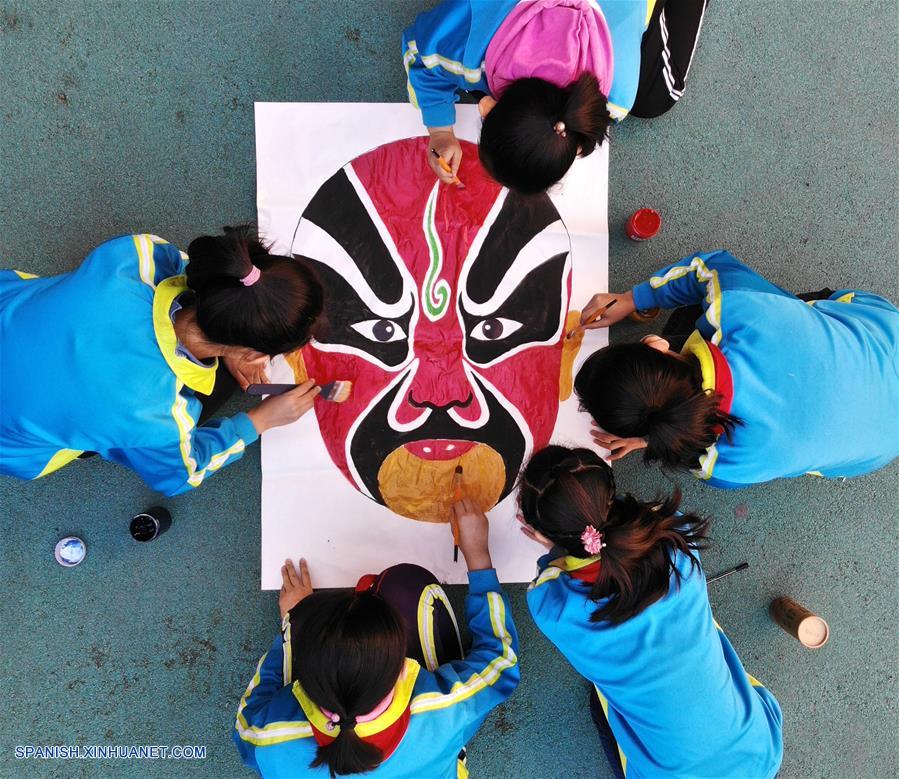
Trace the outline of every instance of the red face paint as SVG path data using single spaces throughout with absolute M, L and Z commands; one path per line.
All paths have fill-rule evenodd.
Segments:
M 503 189 L 486 175 L 478 160 L 476 146 L 465 142 L 461 173 L 466 189 L 438 184 L 426 163 L 427 138 L 391 142 L 355 159 L 325 183 L 311 201 L 297 226 L 292 253 L 318 273 L 325 289 L 325 324 L 302 353 L 306 370 L 319 384 L 344 378 L 354 382 L 353 395 L 343 404 L 317 403 L 315 409 L 321 433 L 333 461 L 357 489 L 400 513 L 420 519 L 443 520 L 455 464 L 465 465 L 465 493 L 495 502 L 510 492 L 525 457 L 548 442 L 557 418 L 564 332 L 570 292 L 570 241 L 548 196 L 522 197 Z

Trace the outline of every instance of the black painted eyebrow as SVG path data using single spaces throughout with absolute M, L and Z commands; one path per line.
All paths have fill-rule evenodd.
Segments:
M 340 170 L 323 184 L 308 205 L 302 216 L 328 233 L 350 256 L 373 291 L 382 302 L 389 304 L 398 303 L 403 291 L 403 279 L 382 238 L 344 170 Z M 302 246 L 293 248 L 302 252 Z
M 474 303 L 484 303 L 490 299 L 522 249 L 535 236 L 561 217 L 547 194 L 523 195 L 510 190 L 468 273 L 466 293 Z

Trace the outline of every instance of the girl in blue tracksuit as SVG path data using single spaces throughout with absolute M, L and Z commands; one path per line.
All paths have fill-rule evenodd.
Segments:
M 277 398 L 269 398 L 249 412 L 201 424 L 202 405 L 224 380 L 218 357 L 244 386 L 251 381 L 264 381 L 264 357 L 305 344 L 323 303 L 320 285 L 303 266 L 289 258 L 271 255 L 249 228 L 227 229 L 223 237 L 201 237 L 190 243 L 189 256 L 153 235 L 127 235 L 103 243 L 73 272 L 43 279 L 18 271 L 0 271 L 0 473 L 30 480 L 44 476 L 90 452 L 133 469 L 153 488 L 169 496 L 184 492 L 235 459 L 267 428 L 291 422 L 310 407 L 318 390 L 309 385 Z
M 488 519 L 466 499 L 454 507 L 459 529 L 459 544 L 469 569 L 469 594 L 466 600 L 466 618 L 473 638 L 470 650 L 463 655 L 452 610 L 441 587 L 429 573 L 413 565 L 394 566 L 377 577 L 363 577 L 355 593 L 335 591 L 313 593 L 304 560 L 297 573 L 289 560 L 282 570 L 284 582 L 280 598 L 282 630 L 262 659 L 239 705 L 234 738 L 243 761 L 267 779 L 362 774 L 379 777 L 451 779 L 467 776 L 463 749 L 490 711 L 510 696 L 519 682 L 518 639 L 507 600 L 500 587 L 487 549 Z
M 762 278 L 725 251 L 694 254 L 661 270 L 628 293 L 595 295 L 583 312 L 583 323 L 614 298 L 618 302 L 592 326 L 609 326 L 636 310 L 701 304 L 695 326 L 681 353 L 670 351 L 668 340 L 650 335 L 643 343 L 614 345 L 598 351 L 585 362 L 574 382 L 580 401 L 601 429 L 593 437 L 617 459 L 637 449 L 645 449 L 644 459 L 672 468 L 687 468 L 714 486 L 729 488 L 807 474 L 830 477 L 859 476 L 889 464 L 899 452 L 899 312 L 889 301 L 872 293 L 845 289 L 805 302 Z
M 446 0 L 430 11 L 419 15 L 403 35 L 403 55 L 410 101 L 420 110 L 431 137 L 428 161 L 437 176 L 447 183 L 454 182 L 463 151 L 453 133 L 458 92 L 485 92 L 480 104 L 484 120 L 478 153 L 485 167 L 500 183 L 527 193 L 541 191 L 561 179 L 578 154 L 586 156 L 604 139 L 610 119 L 618 121 L 629 113 L 647 118 L 662 115 L 682 96 L 708 0 Z M 441 157 L 451 169 L 448 173 L 438 164 Z
M 611 468 L 590 450 L 550 446 L 533 456 L 522 476 L 519 499 L 525 533 L 552 550 L 538 562 L 539 573 L 526 594 L 529 608 L 538 627 L 580 673 L 596 687 L 590 704 L 608 759 L 618 777 L 698 777 L 767 779 L 775 776 L 782 760 L 782 718 L 779 704 L 767 689 L 745 671 L 731 644 L 713 619 L 697 550 L 705 535 L 707 521 L 677 512 L 679 494 L 662 502 L 642 503 L 630 496 L 616 497 Z

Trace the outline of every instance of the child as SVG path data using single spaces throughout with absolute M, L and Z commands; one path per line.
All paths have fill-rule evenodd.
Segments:
M 133 468 L 152 488 L 171 496 L 202 484 L 204 478 L 237 459 L 265 429 L 294 421 L 310 408 L 318 391 L 311 382 L 285 395 L 266 399 L 249 412 L 203 424 L 215 405 L 224 401 L 233 384 L 219 367 L 218 357 L 245 387 L 249 381 L 263 381 L 266 356 L 297 348 L 308 340 L 322 306 L 322 287 L 306 268 L 290 258 L 271 255 L 250 228 L 227 229 L 222 237 L 200 237 L 189 245 L 189 257 L 155 235 L 131 235 L 113 239 L 96 248 L 75 271 L 43 279 L 16 271 L 0 271 L 0 473 L 31 479 L 47 475 L 88 452 Z
M 376 577 L 363 577 L 355 592 L 313 592 L 304 560 L 297 575 L 290 560 L 282 570 L 284 582 L 280 599 L 282 630 L 259 665 L 238 709 L 235 740 L 244 763 L 257 769 L 263 777 L 332 776 L 367 773 L 373 776 L 454 778 L 468 776 L 464 764 L 464 747 L 490 711 L 510 696 L 519 682 L 518 640 L 508 604 L 493 570 L 487 543 L 487 518 L 466 499 L 453 506 L 459 529 L 459 543 L 469 570 L 469 591 L 465 611 L 474 642 L 463 659 L 453 612 L 440 585 L 426 570 L 411 565 L 395 566 Z
M 618 302 L 592 326 L 607 327 L 636 310 L 701 303 L 700 315 L 680 354 L 670 350 L 668 340 L 652 335 L 639 344 L 611 345 L 588 358 L 575 380 L 575 388 L 581 403 L 604 432 L 594 434 L 595 441 L 611 450 L 613 460 L 643 447 L 645 462 L 659 462 L 670 468 L 692 468 L 696 476 L 718 487 L 731 488 L 810 473 L 829 477 L 856 476 L 881 468 L 899 455 L 899 388 L 897 350 L 899 343 L 899 312 L 889 301 L 870 293 L 843 289 L 807 303 L 770 283 L 725 251 L 692 255 L 664 269 L 626 294 L 596 294 L 581 315 L 584 323 L 613 298 Z
M 659 116 L 670 108 L 683 93 L 707 0 L 548 0 L 476 2 L 472 0 L 447 0 L 418 18 L 403 34 L 403 57 L 411 102 L 420 108 L 431 138 L 428 162 L 441 181 L 453 182 L 463 154 L 453 130 L 458 90 L 487 93 L 480 103 L 484 120 L 478 153 L 488 172 L 502 184 L 526 193 L 541 192 L 562 178 L 578 154 L 585 157 L 604 139 L 610 119 L 619 120 L 629 113 L 644 117 Z M 451 174 L 440 168 L 438 154 L 451 167 Z
M 608 757 L 617 776 L 640 777 L 774 777 L 782 760 L 782 716 L 775 698 L 745 671 L 732 647 L 712 616 L 697 550 L 707 531 L 707 521 L 677 512 L 679 494 L 660 502 L 642 503 L 631 496 L 616 497 L 611 469 L 591 450 L 550 446 L 533 456 L 524 472 L 518 495 L 525 533 L 552 551 L 538 562 L 540 572 L 527 593 L 528 606 L 539 629 L 594 686 L 599 699 L 591 706 Z

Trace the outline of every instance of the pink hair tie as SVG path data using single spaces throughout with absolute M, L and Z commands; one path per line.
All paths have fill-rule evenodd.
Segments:
M 251 286 L 258 281 L 261 275 L 260 269 L 253 264 L 251 271 L 247 275 L 240 279 L 240 282 L 247 287 Z
M 358 723 L 364 723 L 373 721 L 387 710 L 392 702 L 394 697 L 394 689 L 391 689 L 388 693 L 371 711 L 366 714 L 360 715 L 352 719 L 353 724 Z M 340 715 L 321 707 L 319 708 L 328 720 L 326 728 L 329 732 L 340 724 L 341 720 Z
M 591 525 L 587 525 L 580 537 L 581 542 L 586 552 L 591 555 L 596 555 L 600 553 L 603 548 L 607 546 L 603 539 L 603 533 Z

